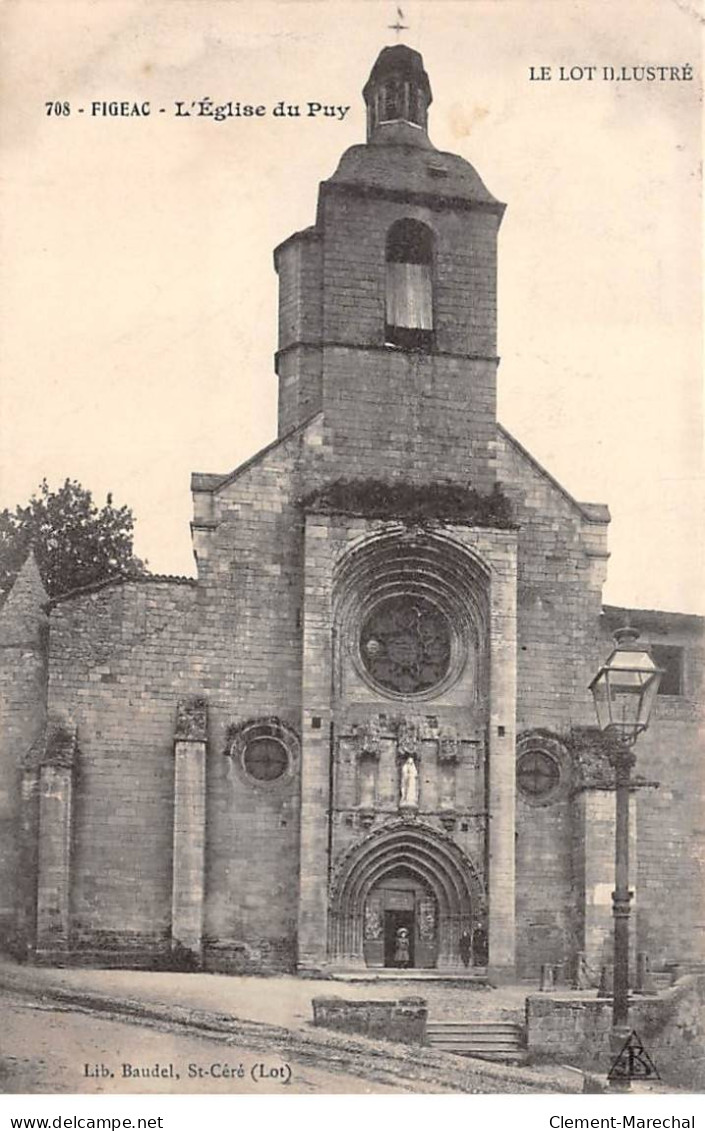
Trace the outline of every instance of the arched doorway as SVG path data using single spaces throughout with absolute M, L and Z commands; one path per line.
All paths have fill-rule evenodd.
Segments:
M 333 962 L 345 966 L 438 968 L 444 970 L 464 968 L 460 953 L 460 936 L 485 924 L 485 901 L 482 883 L 471 861 L 451 839 L 429 826 L 404 820 L 388 825 L 368 837 L 343 858 L 331 895 L 329 953 Z M 400 931 L 407 931 L 408 958 L 398 944 Z
M 430 886 L 410 868 L 397 868 L 382 878 L 370 891 L 365 902 L 363 928 L 363 952 L 365 964 L 370 967 L 405 968 L 433 968 L 437 965 L 439 916 L 437 901 Z

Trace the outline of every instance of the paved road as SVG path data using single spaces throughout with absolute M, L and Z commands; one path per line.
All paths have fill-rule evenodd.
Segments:
M 0 992 L 0 1093 L 84 1093 L 88 1094 L 143 1093 L 222 1093 L 239 1094 L 291 1092 L 328 1094 L 371 1093 L 403 1093 L 417 1090 L 412 1083 L 398 1087 L 367 1081 L 360 1077 L 321 1070 L 274 1052 L 270 1054 L 249 1051 L 226 1041 L 174 1032 L 34 1001 L 4 992 Z M 126 1075 L 122 1065 L 153 1071 L 156 1065 L 171 1075 L 155 1076 Z M 244 1078 L 236 1074 L 242 1066 Z

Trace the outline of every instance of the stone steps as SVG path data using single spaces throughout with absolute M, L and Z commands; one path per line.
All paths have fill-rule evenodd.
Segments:
M 432 1047 L 442 1051 L 485 1059 L 517 1064 L 525 1063 L 527 1058 L 523 1026 L 513 1022 L 500 1020 L 486 1020 L 484 1021 L 429 1021 L 427 1025 L 427 1043 Z
M 435 969 L 422 969 L 418 968 L 402 969 L 369 967 L 362 970 L 354 969 L 329 969 L 325 975 L 332 980 L 351 982 L 399 982 L 470 982 L 483 985 L 488 981 L 486 968 L 474 967 L 471 972 L 463 970 L 439 972 Z

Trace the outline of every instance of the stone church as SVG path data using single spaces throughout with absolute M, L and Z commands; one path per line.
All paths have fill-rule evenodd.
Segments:
M 320 187 L 313 225 L 287 238 L 273 253 L 279 281 L 278 434 L 272 443 L 232 472 L 193 474 L 193 544 L 198 577 L 147 576 L 109 580 L 49 602 L 33 558 L 27 562 L 0 611 L 0 929 L 3 945 L 35 962 L 195 968 L 225 972 L 427 969 L 529 978 L 547 961 L 568 972 L 580 951 L 594 972 L 611 957 L 614 840 L 614 781 L 587 689 L 610 648 L 612 631 L 630 619 L 665 671 L 651 729 L 639 743 L 632 819 L 635 946 L 658 968 L 705 958 L 703 759 L 697 740 L 697 695 L 702 673 L 702 620 L 691 615 L 602 607 L 607 564 L 608 508 L 574 499 L 496 420 L 497 241 L 504 210 L 467 159 L 435 149 L 426 130 L 432 90 L 419 53 L 399 44 L 382 50 L 364 88 L 368 139 L 344 152 L 336 171 Z

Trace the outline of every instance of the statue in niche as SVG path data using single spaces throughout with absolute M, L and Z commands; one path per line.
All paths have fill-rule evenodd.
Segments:
M 401 781 L 400 806 L 406 808 L 418 808 L 419 792 L 418 771 L 415 760 L 411 754 L 409 754 L 403 764 L 401 771 Z

